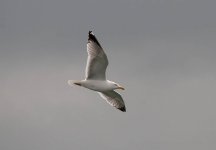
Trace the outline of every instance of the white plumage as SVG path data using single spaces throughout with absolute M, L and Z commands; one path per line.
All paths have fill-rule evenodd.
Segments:
M 89 36 L 87 46 L 87 51 L 88 55 L 86 69 L 86 76 L 85 80 L 78 81 L 70 80 L 68 82 L 69 85 L 73 85 L 75 84 L 98 92 L 102 98 L 106 100 L 109 104 L 124 112 L 126 111 L 126 108 L 123 100 L 121 96 L 121 95 L 114 91 L 116 89 L 120 89 L 124 90 L 124 88 L 118 84 L 112 81 L 106 80 L 106 69 L 108 65 L 108 60 L 106 55 L 103 49 L 98 41 L 92 31 L 89 31 Z

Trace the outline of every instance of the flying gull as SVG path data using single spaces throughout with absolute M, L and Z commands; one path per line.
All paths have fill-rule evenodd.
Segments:
M 114 90 L 119 89 L 124 90 L 124 88 L 118 84 L 112 81 L 106 80 L 106 69 L 108 65 L 108 60 L 106 55 L 103 49 L 95 36 L 92 31 L 89 31 L 87 47 L 87 51 L 88 55 L 86 69 L 85 76 L 87 77 L 83 80 L 78 81 L 76 80 L 68 80 L 68 84 L 72 86 L 73 84 L 87 88 L 91 90 L 97 91 L 103 99 L 104 99 L 112 106 L 124 112 L 126 112 L 126 108 L 123 100 L 121 96 L 121 95 L 114 91 Z

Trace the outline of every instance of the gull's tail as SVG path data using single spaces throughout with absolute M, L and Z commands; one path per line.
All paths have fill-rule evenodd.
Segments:
M 81 86 L 81 81 L 75 80 L 68 80 L 68 84 L 71 86 L 77 85 Z

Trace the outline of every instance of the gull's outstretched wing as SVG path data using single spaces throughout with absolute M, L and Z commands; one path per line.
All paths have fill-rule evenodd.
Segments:
M 93 33 L 91 32 L 93 31 L 89 31 L 89 35 L 88 39 L 87 48 L 88 55 L 86 69 L 86 79 L 99 80 L 105 80 L 106 78 L 106 74 L 105 76 L 107 65 L 108 67 L 108 61 L 107 57 L 100 44 Z
M 102 98 L 106 100 L 108 104 L 109 103 L 111 106 L 115 107 L 120 110 L 124 112 L 126 112 L 126 108 L 123 100 L 121 96 L 121 95 L 114 91 L 108 91 L 104 92 L 98 92 Z

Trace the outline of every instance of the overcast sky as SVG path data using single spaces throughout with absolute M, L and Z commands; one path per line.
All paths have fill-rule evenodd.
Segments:
M 111 0 L 107 1 L 95 0 L 82 1 L 66 0 L 6 0 L 0 2 L 0 133 L 0 150 L 120 150 L 201 150 L 216 150 L 216 70 L 216 0 L 136 0 L 132 1 L 126 0 Z M 71 87 L 67 85 L 67 79 L 83 79 L 87 56 L 86 47 L 89 29 L 93 31 L 107 54 L 109 61 L 107 75 L 108 79 L 119 83 L 125 87 L 126 91 L 119 91 L 125 100 L 127 112 L 123 113 L 107 104 L 97 93 L 80 87 Z

